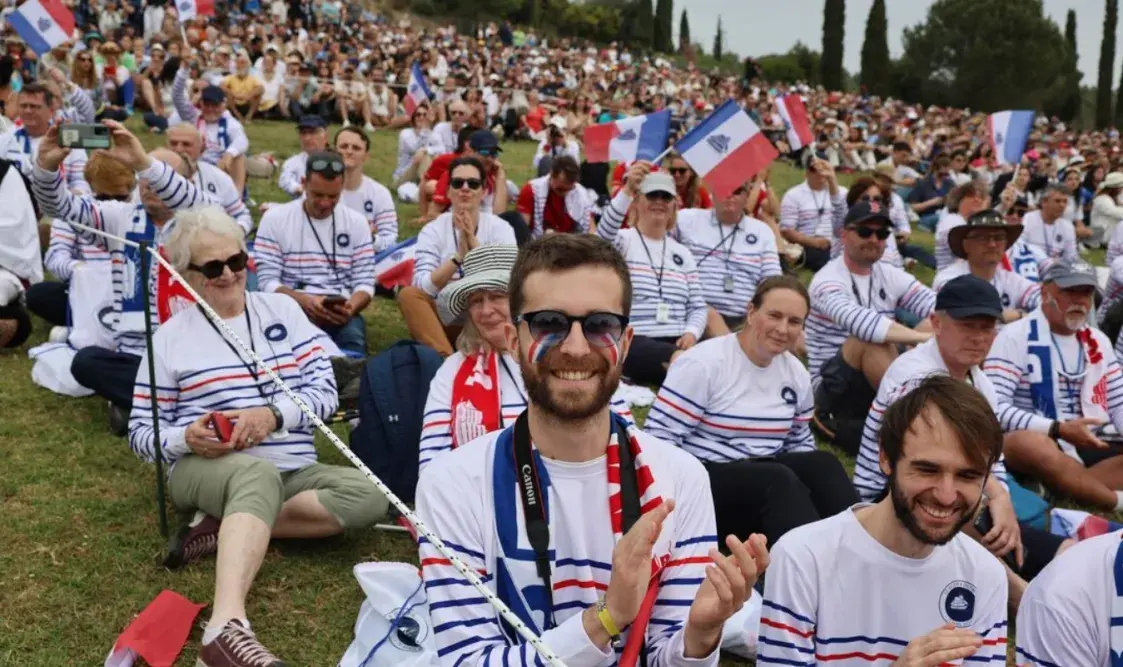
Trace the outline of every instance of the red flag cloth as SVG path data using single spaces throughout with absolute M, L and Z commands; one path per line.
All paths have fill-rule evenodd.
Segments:
M 174 315 L 195 303 L 194 299 L 179 281 L 171 276 L 170 272 L 160 263 L 158 270 L 156 294 L 158 323 L 163 324 Z M 168 259 L 163 247 L 159 250 L 161 258 Z
M 665 561 L 661 562 L 659 558 L 652 558 L 652 574 L 649 585 L 637 616 L 632 623 L 626 643 L 617 667 L 634 667 L 637 663 L 640 649 L 645 639 L 646 631 L 660 587 L 660 577 Z
M 196 604 L 172 591 L 164 589 L 128 626 L 118 638 L 110 657 L 131 649 L 151 667 L 172 667 L 185 644 L 195 618 L 206 604 Z

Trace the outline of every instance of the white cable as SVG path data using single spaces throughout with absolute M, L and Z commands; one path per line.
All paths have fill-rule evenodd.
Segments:
M 484 585 L 477 575 L 454 554 L 435 533 L 431 532 L 416 514 L 387 487 L 326 425 L 307 405 L 256 353 L 253 349 L 227 327 L 224 321 L 155 248 L 150 247 L 149 252 L 190 294 L 212 322 L 265 372 L 275 385 L 286 394 L 325 437 L 382 492 L 387 499 L 414 527 L 418 533 L 426 538 L 458 571 L 537 652 L 545 660 L 554 667 L 566 667 L 565 663 L 493 593 Z M 74 227 L 139 248 L 138 244 L 94 228 L 74 223 L 68 223 Z

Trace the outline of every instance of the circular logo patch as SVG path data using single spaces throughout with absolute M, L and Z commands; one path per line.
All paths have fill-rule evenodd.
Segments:
M 390 644 L 399 650 L 410 652 L 421 652 L 423 648 L 422 644 L 428 636 L 429 630 L 426 623 L 411 611 L 405 613 L 399 618 L 400 608 L 392 610 L 385 617 L 393 623 L 397 619 L 397 624 L 389 637 Z
M 797 396 L 795 390 L 790 387 L 786 386 L 782 388 L 780 393 L 781 397 L 787 404 L 794 405 L 797 401 Z
M 338 246 L 343 247 L 348 247 L 350 242 L 349 234 L 345 233 L 339 233 L 336 240 Z
M 1005 294 L 1003 294 L 1001 299 L 1003 307 L 1009 307 L 1010 305 L 1010 299 L 1009 295 Z
M 882 288 L 880 288 L 878 293 L 880 298 L 883 300 L 887 299 L 887 295 L 885 290 L 882 286 Z
M 279 342 L 287 337 L 287 328 L 282 324 L 278 323 L 269 326 L 264 331 L 264 335 L 266 339 L 272 342 Z
M 372 213 L 374 209 L 374 205 L 372 201 L 366 200 L 364 203 L 364 210 L 368 213 Z
M 115 311 L 112 305 L 107 305 L 99 311 L 97 316 L 99 321 L 104 328 L 109 331 L 112 331 L 114 327 L 113 316 Z
M 672 259 L 674 263 L 678 266 L 682 266 L 684 262 L 683 258 L 677 254 L 672 254 Z
M 958 580 L 950 583 L 942 591 L 939 602 L 940 612 L 945 621 L 952 623 L 959 627 L 967 627 L 973 618 L 975 609 L 976 587 L 969 582 Z
M 208 183 L 207 186 L 208 191 L 212 193 L 212 194 L 217 192 L 217 190 L 216 185 L 212 183 Z
M 755 244 L 758 240 L 757 236 L 751 233 L 746 236 L 746 243 L 750 245 Z

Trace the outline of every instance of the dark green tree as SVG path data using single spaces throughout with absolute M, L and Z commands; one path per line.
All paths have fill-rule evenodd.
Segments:
M 684 8 L 681 13 L 679 29 L 679 51 L 684 53 L 691 42 L 690 25 L 686 9 Z
M 829 90 L 840 90 L 843 85 L 843 63 L 845 8 L 845 0 L 825 0 L 823 16 L 822 39 L 822 57 L 820 63 L 820 76 L 822 84 Z
M 540 25 L 541 18 L 542 0 L 526 0 L 526 9 L 527 21 L 530 26 L 537 27 Z
M 1078 71 L 1078 56 L 1076 32 L 1077 28 L 1075 11 L 1071 9 L 1067 13 L 1065 31 L 1065 40 L 1068 51 L 1068 55 L 1071 60 L 1071 70 L 1072 74 L 1068 83 L 1068 92 L 1061 113 L 1061 117 L 1064 121 L 1072 123 L 1081 115 L 1082 99 L 1080 81 L 1083 75 Z
M 673 39 L 673 0 L 657 0 L 654 27 L 654 48 L 658 51 L 666 53 L 670 53 L 674 51 Z
M 724 54 L 723 45 L 723 31 L 721 14 L 719 14 L 716 34 L 714 39 L 713 56 L 719 63 L 722 59 Z
M 860 85 L 871 95 L 885 96 L 889 93 L 892 67 L 887 38 L 887 22 L 885 0 L 874 0 L 868 15 L 864 40 L 861 55 Z
M 1114 76 L 1115 36 L 1118 17 L 1118 0 L 1105 0 L 1105 12 L 1098 73 L 1095 115 L 1095 124 L 1099 129 L 1108 126 L 1112 120 L 1112 104 L 1111 95 Z

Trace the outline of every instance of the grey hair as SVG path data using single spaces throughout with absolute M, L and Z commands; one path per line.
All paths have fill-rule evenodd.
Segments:
M 1046 185 L 1041 194 L 1041 200 L 1052 194 L 1059 193 L 1066 197 L 1073 196 L 1069 189 L 1060 183 L 1051 183 Z
M 166 245 L 169 260 L 178 272 L 186 271 L 192 259 L 192 248 L 201 234 L 208 233 L 229 238 L 237 241 L 241 250 L 246 252 L 245 232 L 237 222 L 221 208 L 213 205 L 206 205 L 179 212 L 175 214 L 175 227 Z

